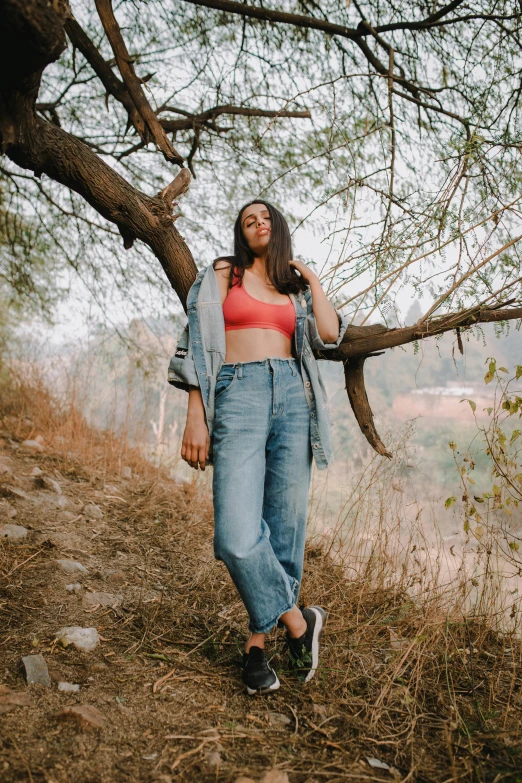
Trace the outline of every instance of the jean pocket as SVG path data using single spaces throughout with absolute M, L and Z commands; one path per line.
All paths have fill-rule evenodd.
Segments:
M 226 372 L 224 373 L 220 372 L 216 381 L 215 392 L 215 398 L 216 400 L 224 395 L 231 387 L 234 383 L 237 377 L 235 372 Z

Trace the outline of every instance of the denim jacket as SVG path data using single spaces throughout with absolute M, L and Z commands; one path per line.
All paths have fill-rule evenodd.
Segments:
M 168 370 L 168 382 L 174 386 L 188 391 L 190 387 L 200 387 L 211 442 L 209 463 L 212 464 L 212 437 L 215 411 L 214 404 L 216 378 L 225 360 L 226 349 L 225 326 L 219 286 L 213 264 L 200 271 L 188 294 L 187 301 L 188 322 L 181 336 Z M 290 296 L 296 310 L 296 328 L 294 336 L 294 354 L 300 365 L 306 399 L 310 410 L 310 422 L 311 446 L 317 468 L 324 469 L 331 463 L 333 458 L 327 396 L 313 352 L 333 349 L 339 346 L 347 327 L 347 319 L 337 310 L 341 330 L 335 343 L 325 344 L 319 335 L 312 307 L 311 289 L 306 289 L 302 294 Z

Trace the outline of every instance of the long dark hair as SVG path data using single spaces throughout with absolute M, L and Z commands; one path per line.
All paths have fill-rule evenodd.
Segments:
M 236 271 L 239 284 L 241 284 L 245 270 L 252 267 L 254 260 L 254 255 L 247 242 L 243 232 L 241 219 L 245 209 L 255 204 L 260 204 L 266 207 L 271 219 L 271 229 L 266 258 L 266 267 L 268 278 L 276 290 L 283 294 L 298 294 L 308 286 L 306 282 L 288 262 L 293 258 L 291 237 L 287 221 L 279 210 L 271 204 L 265 201 L 256 199 L 243 205 L 238 214 L 234 227 L 234 256 L 221 256 L 213 262 L 215 267 L 220 260 L 226 260 L 231 262 L 229 283 L 229 289 L 234 282 L 234 267 Z

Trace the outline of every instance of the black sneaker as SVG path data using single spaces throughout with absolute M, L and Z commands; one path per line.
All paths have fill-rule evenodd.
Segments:
M 292 638 L 287 632 L 287 641 L 289 652 L 291 669 L 305 682 L 311 680 L 315 674 L 318 666 L 319 656 L 319 643 L 326 620 L 326 612 L 322 607 L 312 606 L 301 610 L 307 623 L 307 630 L 300 638 Z
M 257 646 L 251 646 L 249 653 L 243 653 L 242 666 L 242 679 L 246 687 L 248 695 L 265 694 L 276 690 L 280 687 L 280 683 L 275 672 L 269 664 L 266 658 L 265 651 Z

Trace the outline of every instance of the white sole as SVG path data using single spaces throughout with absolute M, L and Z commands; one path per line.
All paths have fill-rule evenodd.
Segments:
M 280 682 L 276 674 L 276 681 L 272 685 L 267 688 L 261 689 L 252 689 L 247 686 L 246 687 L 247 694 L 250 696 L 253 696 L 257 694 L 264 695 L 269 693 L 275 691 L 280 688 Z
M 313 634 L 312 643 L 312 666 L 305 679 L 304 682 L 310 681 L 315 675 L 319 661 L 319 643 L 323 630 L 326 618 L 326 613 L 318 607 L 312 606 L 308 608 L 316 614 L 316 621 Z

